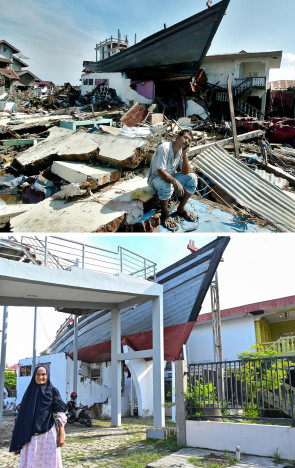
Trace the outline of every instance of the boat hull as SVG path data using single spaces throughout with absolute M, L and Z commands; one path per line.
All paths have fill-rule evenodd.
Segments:
M 175 79 L 184 78 L 194 75 L 199 67 L 202 59 L 207 52 L 225 12 L 230 0 L 223 0 L 212 7 L 155 34 L 148 37 L 142 41 L 106 59 L 96 62 L 83 61 L 85 71 L 104 72 L 124 72 L 130 79 Z

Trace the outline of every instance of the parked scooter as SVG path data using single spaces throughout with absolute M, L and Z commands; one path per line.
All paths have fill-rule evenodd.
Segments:
M 80 422 L 81 424 L 85 424 L 86 427 L 91 427 L 92 425 L 92 417 L 91 413 L 88 408 L 88 406 L 84 406 L 78 407 L 76 405 L 77 395 L 74 391 L 71 394 L 71 399 L 67 404 L 67 422 L 69 423 Z

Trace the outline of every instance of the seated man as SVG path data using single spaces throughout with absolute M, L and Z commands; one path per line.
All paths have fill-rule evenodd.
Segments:
M 148 184 L 157 191 L 160 200 L 162 212 L 162 224 L 169 230 L 174 231 L 179 228 L 173 219 L 169 214 L 168 207 L 168 202 L 175 189 L 177 195 L 181 197 L 177 212 L 178 215 L 189 221 L 193 221 L 196 219 L 193 213 L 186 210 L 185 206 L 190 196 L 194 193 L 197 186 L 197 177 L 194 173 L 190 173 L 190 168 L 187 156 L 187 151 L 192 140 L 193 136 L 190 130 L 181 130 L 178 134 L 174 142 L 165 142 L 160 145 L 155 152 L 152 159 L 150 169 L 148 180 Z

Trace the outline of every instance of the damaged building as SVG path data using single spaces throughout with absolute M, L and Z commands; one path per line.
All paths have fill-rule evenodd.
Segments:
M 17 113 L 2 112 L 0 134 L 1 159 L 0 200 L 0 230 L 15 232 L 168 232 L 160 220 L 160 204 L 155 192 L 147 183 L 150 161 L 155 150 L 163 141 L 173 141 L 180 129 L 190 129 L 194 136 L 188 155 L 191 167 L 198 177 L 198 189 L 189 201 L 189 207 L 196 215 L 197 221 L 189 222 L 176 214 L 178 199 L 173 196 L 170 202 L 170 210 L 181 232 L 193 231 L 200 232 L 293 232 L 295 228 L 295 148 L 295 131 L 289 89 L 286 99 L 291 106 L 288 116 L 283 116 L 277 105 L 279 97 L 269 81 L 269 70 L 280 67 L 282 51 L 253 53 L 242 51 L 238 53 L 206 56 L 211 42 L 230 1 L 224 0 L 207 9 L 130 46 L 127 38 L 110 38 L 96 45 L 96 62 L 85 62 L 80 90 L 68 83 L 55 89 L 50 82 L 39 82 L 39 95 L 25 101 Z M 230 90 L 235 116 L 232 121 L 229 110 Z M 232 78 L 229 90 L 227 81 L 228 75 Z M 233 139 L 234 127 L 237 131 L 237 140 Z M 5 104 L 5 98 L 0 97 L 0 106 Z

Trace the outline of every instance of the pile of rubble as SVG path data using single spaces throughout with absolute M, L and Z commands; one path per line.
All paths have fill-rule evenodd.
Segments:
M 28 105 L 18 103 L 19 112 L 3 111 L 0 115 L 0 229 L 7 232 L 114 232 L 119 231 L 148 232 L 166 229 L 160 225 L 159 204 L 155 193 L 146 183 L 151 158 L 157 146 L 164 141 L 172 141 L 180 128 L 190 128 L 195 136 L 188 154 L 193 169 L 199 177 L 198 192 L 191 198 L 200 220 L 188 227 L 182 223 L 182 230 L 213 231 L 224 231 L 227 224 L 229 230 L 239 231 L 263 229 L 273 231 L 295 231 L 295 150 L 291 144 L 271 143 L 264 136 L 274 135 L 274 126 L 286 124 L 260 122 L 247 118 L 237 120 L 240 159 L 235 159 L 230 126 L 226 122 L 218 123 L 212 121 L 187 118 L 169 120 L 153 106 L 149 108 L 135 103 L 129 110 L 112 92 L 100 99 L 97 89 L 85 99 L 89 102 L 79 102 L 81 98 L 69 84 L 45 99 L 26 96 Z M 171 209 L 178 203 L 174 198 L 171 202 Z M 231 218 L 225 221 L 225 215 Z

